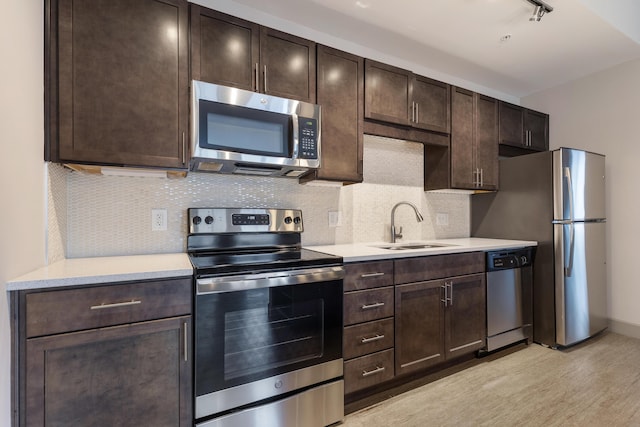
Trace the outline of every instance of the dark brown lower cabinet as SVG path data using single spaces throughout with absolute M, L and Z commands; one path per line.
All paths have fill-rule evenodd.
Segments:
M 82 286 L 11 292 L 13 386 L 14 426 L 40 427 L 45 426 L 172 426 L 191 426 L 193 421 L 192 362 L 192 277 L 113 283 L 94 286 Z
M 180 317 L 29 339 L 26 344 L 26 426 L 163 426 L 172 427 L 191 424 L 190 360 L 188 331 L 192 330 L 190 316 Z
M 486 305 L 484 273 L 399 285 L 397 284 L 395 293 L 395 329 L 396 375 L 418 371 L 457 357 L 471 353 L 483 347 L 486 335 L 485 316 Z
M 444 304 L 442 304 L 444 280 L 429 281 L 395 286 L 395 295 L 396 371 L 398 375 L 420 370 L 444 361 L 443 343 L 444 339 Z
M 486 334 L 486 298 L 485 273 L 456 277 L 448 280 L 450 284 L 450 292 L 448 304 L 445 311 L 445 339 L 444 343 L 445 359 L 450 359 L 476 351 L 485 346 Z

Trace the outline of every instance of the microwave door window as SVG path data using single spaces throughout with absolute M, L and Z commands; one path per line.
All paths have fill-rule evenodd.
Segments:
M 201 137 L 206 139 L 199 144 L 205 148 L 242 153 L 280 157 L 290 157 L 289 137 L 291 130 L 290 117 L 286 115 L 234 106 L 224 105 L 209 102 L 204 113 L 207 119 L 200 122 L 207 128 L 199 130 Z

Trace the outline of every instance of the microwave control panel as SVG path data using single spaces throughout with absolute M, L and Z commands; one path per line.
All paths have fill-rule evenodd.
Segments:
M 305 159 L 318 159 L 318 123 L 317 119 L 309 118 L 299 117 L 298 122 L 299 133 L 298 138 L 299 143 L 298 152 L 298 158 Z

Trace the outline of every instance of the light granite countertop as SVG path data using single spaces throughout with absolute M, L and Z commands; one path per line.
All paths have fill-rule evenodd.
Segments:
M 189 276 L 193 274 L 192 266 L 186 253 L 178 253 L 174 254 L 161 254 L 67 259 L 51 264 L 7 282 L 6 291 L 13 291 L 29 289 L 37 289 L 130 281 L 168 278 Z
M 315 246 L 306 246 L 307 249 L 343 257 L 344 263 L 411 257 L 481 251 L 487 251 L 537 246 L 537 241 L 510 240 L 478 238 L 459 238 L 457 239 L 446 239 L 422 241 L 410 241 L 393 244 L 386 242 L 378 242 Z M 393 249 L 384 249 L 385 246 L 419 245 L 432 243 L 435 247 L 397 250 Z

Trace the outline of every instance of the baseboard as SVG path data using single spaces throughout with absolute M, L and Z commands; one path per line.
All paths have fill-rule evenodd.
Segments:
M 615 333 L 638 339 L 640 339 L 640 325 L 609 319 L 609 330 Z

